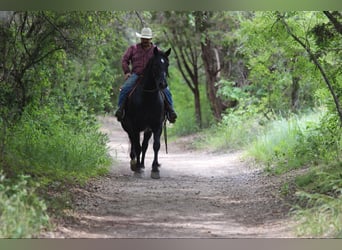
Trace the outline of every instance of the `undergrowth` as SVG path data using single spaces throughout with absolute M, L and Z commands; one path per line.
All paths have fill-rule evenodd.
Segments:
M 0 238 L 28 238 L 37 237 L 42 229 L 50 227 L 49 218 L 47 212 L 47 208 L 44 201 L 39 198 L 38 197 L 35 191 L 39 186 L 34 187 L 28 184 L 30 178 L 28 176 L 20 175 L 16 180 L 12 179 L 6 179 L 4 175 L 0 172 Z
M 70 123 L 64 118 L 48 109 L 27 113 L 23 114 L 21 120 L 16 126 L 12 128 L 8 136 L 5 157 L 6 165 L 9 166 L 10 171 L 16 174 L 20 173 L 30 175 L 39 180 L 42 185 L 57 181 L 73 183 L 75 182 L 84 182 L 88 178 L 106 172 L 111 160 L 107 153 L 107 147 L 106 145 L 107 137 L 99 132 L 95 120 L 92 124 L 84 122 L 82 127 L 81 122 L 75 121 L 85 118 L 74 116 Z M 71 122 L 77 123 L 77 127 L 73 124 Z
M 296 191 L 294 195 L 298 199 L 291 212 L 299 223 L 297 232 L 299 236 L 312 237 L 341 237 L 342 227 L 342 165 L 341 156 L 342 134 L 337 116 L 315 110 L 314 112 L 300 116 L 294 116 L 289 119 L 279 119 L 269 124 L 267 130 L 259 136 L 249 149 L 248 153 L 254 157 L 260 164 L 265 166 L 265 171 L 272 174 L 282 174 L 296 169 L 305 168 L 304 174 L 298 174 L 295 179 Z
M 302 236 L 319 237 L 335 237 L 342 238 L 342 165 L 341 162 L 333 165 L 329 165 L 325 167 L 316 168 L 309 173 L 302 176 L 298 176 L 295 181 L 298 187 L 298 190 L 296 194 L 300 201 L 293 209 L 293 214 L 297 220 L 301 222 L 298 227 L 297 230 L 298 235 Z
M 52 107 L 45 107 L 38 110 L 28 108 L 22 113 L 21 118 L 15 125 L 6 129 L 1 138 L 2 144 L 0 163 L 0 168 L 3 172 L 0 181 L 0 237 L 9 238 L 25 238 L 36 237 L 41 229 L 49 224 L 49 215 L 51 211 L 54 216 L 61 215 L 69 200 L 68 194 L 70 189 L 73 185 L 81 185 L 91 178 L 108 172 L 108 168 L 112 161 L 107 148 L 107 136 L 99 132 L 99 125 L 94 117 L 81 110 L 74 112 L 70 110 L 58 110 Z M 9 181 L 2 176 L 7 176 Z

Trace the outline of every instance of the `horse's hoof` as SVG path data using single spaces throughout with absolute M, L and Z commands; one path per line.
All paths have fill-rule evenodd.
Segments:
M 152 170 L 151 174 L 151 178 L 156 179 L 160 179 L 160 175 L 159 172 L 153 172 Z
M 136 170 L 137 172 L 137 163 L 136 159 L 132 159 L 130 162 L 130 164 L 131 170 L 135 172 Z

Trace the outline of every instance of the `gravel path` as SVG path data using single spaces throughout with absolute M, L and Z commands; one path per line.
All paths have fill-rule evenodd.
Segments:
M 195 150 L 191 149 L 191 137 L 185 137 L 169 144 L 169 151 L 167 155 L 163 144 L 160 153 L 159 161 L 162 165 L 160 169 L 161 180 L 150 179 L 150 174 L 153 152 L 151 145 L 147 153 L 145 171 L 141 176 L 137 176 L 132 173 L 129 166 L 129 149 L 127 136 L 118 123 L 113 117 L 103 117 L 101 120 L 103 132 L 107 133 L 110 139 L 109 146 L 111 155 L 117 159 L 109 174 L 87 184 L 85 188 L 73 190 L 74 204 L 74 210 L 69 212 L 70 216 L 57 227 L 55 231 L 46 233 L 43 237 L 52 238 L 282 238 L 295 237 L 292 231 L 294 223 L 287 216 L 290 206 L 279 196 L 280 183 L 278 179 L 265 176 L 260 170 L 249 166 L 248 162 L 242 161 L 242 152 L 217 153 Z

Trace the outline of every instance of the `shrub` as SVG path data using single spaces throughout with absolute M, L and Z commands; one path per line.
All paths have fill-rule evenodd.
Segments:
M 312 147 L 304 142 L 308 135 L 307 131 L 308 125 L 318 124 L 322 113 L 316 112 L 318 113 L 313 112 L 302 116 L 296 115 L 286 119 L 284 118 L 280 118 L 269 123 L 261 134 L 257 136 L 255 140 L 248 149 L 248 154 L 262 164 L 267 164 L 267 170 L 277 173 L 282 173 L 292 169 L 301 167 L 313 160 L 308 154 L 303 154 L 304 151 Z
M 35 195 L 35 188 L 30 187 L 28 184 L 29 176 L 20 175 L 18 180 L 15 182 L 9 182 L 1 172 L 0 175 L 0 238 L 28 238 L 37 236 L 42 229 L 49 226 L 49 217 L 46 212 L 46 204 Z
M 106 143 L 107 139 L 105 135 L 100 133 L 93 121 L 86 122 L 86 118 L 68 113 L 67 119 L 53 110 L 46 107 L 45 109 L 26 112 L 22 115 L 21 121 L 13 127 L 7 141 L 5 159 L 12 172 L 28 174 L 44 179 L 48 182 L 52 180 L 68 181 L 72 182 L 76 180 L 81 181 L 89 177 L 105 171 L 110 162 L 110 158 L 107 153 Z

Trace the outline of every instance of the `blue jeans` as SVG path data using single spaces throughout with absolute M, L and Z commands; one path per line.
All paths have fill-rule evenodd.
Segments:
M 121 107 L 126 98 L 130 92 L 133 88 L 139 76 L 137 74 L 133 73 L 124 83 L 119 94 L 118 106 Z M 164 89 L 163 92 L 166 98 L 169 105 L 173 108 L 173 102 L 172 95 L 169 89 L 169 87 L 168 87 Z

